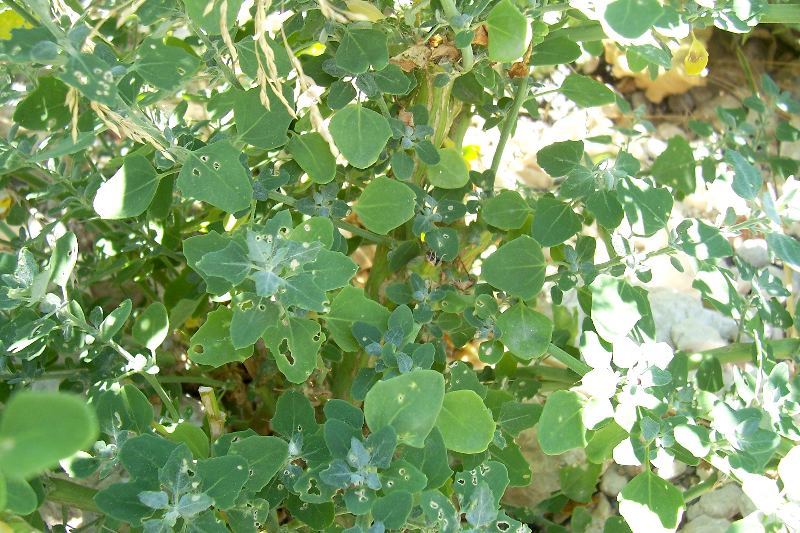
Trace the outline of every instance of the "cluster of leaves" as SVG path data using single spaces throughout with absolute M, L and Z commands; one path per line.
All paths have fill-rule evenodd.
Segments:
M 695 38 L 685 62 L 672 45 L 696 27 L 748 33 L 772 7 L 761 2 L 661 3 L 656 0 L 617 0 L 584 5 L 442 0 L 405 5 L 363 1 L 161 0 L 91 2 L 30 0 L 0 13 L 1 102 L 14 107 L 13 124 L 0 140 L 0 182 L 5 188 L 0 259 L 0 524 L 17 532 L 49 528 L 37 509 L 46 501 L 81 510 L 97 529 L 161 531 L 528 531 L 531 524 L 559 531 L 553 518 L 570 509 L 572 530 L 585 531 L 591 518 L 586 508 L 606 463 L 643 467 L 618 496 L 620 515 L 604 524 L 609 531 L 664 531 L 678 528 L 687 502 L 717 482 L 740 482 L 759 509 L 734 527 L 779 527 L 798 513 L 800 460 L 795 339 L 772 340 L 798 322 L 790 285 L 772 265 L 754 267 L 733 254 L 730 238 L 762 235 L 787 281 L 800 266 L 800 243 L 786 230 L 800 219 L 796 161 L 781 154 L 780 143 L 800 140 L 791 120 L 800 104 L 765 75 L 739 107 L 717 109 L 717 121 L 689 123 L 704 152 L 700 161 L 686 138 L 674 136 L 652 164 L 634 158 L 627 146 L 650 136 L 656 128 L 614 90 L 590 76 L 571 72 L 557 88 L 544 75 L 587 54 L 600 55 L 605 37 L 616 41 L 634 71 L 701 70 L 708 55 Z M 542 96 L 556 91 L 577 107 L 616 106 L 623 119 L 612 136 L 554 143 L 538 151 L 537 162 L 556 182 L 552 190 L 495 190 L 495 173 L 522 111 L 536 116 Z M 681 353 L 658 341 L 645 283 L 652 279 L 647 259 L 668 254 L 677 270 L 688 260 L 698 271 L 694 285 L 708 305 L 737 321 L 742 343 L 697 354 Z M 501 502 L 508 488 L 535 484 L 519 435 L 535 427 L 540 449 L 550 456 L 584 448 L 587 463 L 561 468 L 561 489 L 534 508 L 516 508 Z M 714 223 L 673 214 L 673 201 L 713 182 L 731 188 L 750 212 L 743 219 L 732 208 Z M 474 172 L 464 157 L 464 134 L 476 115 L 501 134 L 490 170 Z M 715 468 L 710 483 L 684 491 L 656 473 L 673 461 Z M 641 254 L 636 239 L 666 234 L 667 246 Z M 587 143 L 608 145 L 608 156 L 589 157 Z M 733 369 L 724 380 L 723 363 L 753 362 Z

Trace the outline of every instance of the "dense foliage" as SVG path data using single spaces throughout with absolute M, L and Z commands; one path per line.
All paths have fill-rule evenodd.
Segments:
M 687 502 L 719 483 L 739 482 L 758 509 L 733 527 L 778 530 L 800 522 L 800 462 L 793 270 L 800 269 L 800 242 L 788 232 L 800 217 L 796 161 L 781 154 L 780 143 L 800 140 L 792 121 L 800 105 L 767 76 L 752 81 L 755 92 L 736 107 L 718 108 L 716 121 L 689 123 L 705 154 L 675 136 L 652 164 L 630 155 L 627 142 L 652 135 L 654 125 L 603 81 L 574 70 L 556 87 L 544 74 L 602 51 L 601 39 L 614 40 L 633 71 L 702 73 L 709 56 L 693 32 L 706 27 L 746 34 L 761 20 L 786 22 L 797 13 L 789 6 L 730 0 L 687 2 L 632 0 L 561 3 L 509 0 L 424 0 L 401 4 L 355 0 L 135 0 L 26 0 L 0 13 L 1 100 L 11 120 L 0 141 L 3 220 L 0 259 L 0 530 L 44 530 L 80 509 L 89 530 L 202 531 L 528 531 L 530 526 L 558 530 L 552 516 L 569 508 L 571 530 L 584 531 L 598 476 L 609 461 L 642 468 L 619 494 L 619 514 L 605 524 L 606 531 L 669 531 L 678 528 Z M 539 150 L 537 162 L 556 181 L 553 190 L 496 190 L 495 176 L 521 113 L 536 117 L 542 96 L 557 92 L 581 107 L 614 106 L 625 144 L 606 138 L 572 139 Z M 726 348 L 685 354 L 656 339 L 647 291 L 648 261 L 658 254 L 692 260 L 699 272 L 694 284 L 708 305 L 737 321 L 741 341 Z M 584 448 L 587 463 L 561 469 L 561 489 L 536 507 L 515 507 L 502 501 L 507 488 L 536 484 L 518 438 L 534 427 L 541 450 L 549 456 Z M 716 180 L 732 188 L 752 213 L 744 219 L 731 210 L 713 223 L 673 213 L 673 202 Z M 464 134 L 477 115 L 484 130 L 500 130 L 491 170 L 476 173 L 462 153 Z M 713 465 L 715 474 L 685 491 L 657 474 L 668 460 Z M 744 234 L 765 237 L 776 266 L 754 268 L 734 255 L 730 241 Z M 636 242 L 667 233 L 668 246 L 642 252 Z M 608 145 L 606 156 L 589 158 L 587 143 Z M 733 362 L 732 378 L 723 380 L 722 365 Z

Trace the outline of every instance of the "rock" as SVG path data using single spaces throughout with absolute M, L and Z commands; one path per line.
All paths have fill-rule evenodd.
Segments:
M 730 519 L 739 513 L 740 509 L 740 501 L 744 494 L 739 486 L 734 483 L 730 483 L 712 492 L 702 495 L 699 500 L 698 505 L 702 514 L 715 518 Z
M 603 475 L 600 483 L 600 487 L 603 493 L 612 498 L 616 498 L 621 491 L 628 482 L 628 479 L 618 471 L 616 467 L 611 465 Z
M 699 297 L 696 292 L 684 292 L 676 291 L 664 286 L 653 286 L 651 283 L 648 297 L 656 327 L 656 341 L 669 343 L 676 347 L 676 339 L 689 345 L 694 337 L 688 336 L 689 330 L 705 325 L 715 330 L 716 334 L 713 338 L 715 343 L 719 343 L 718 337 L 730 342 L 736 337 L 738 330 L 736 322 L 716 311 L 704 308 Z M 680 323 L 685 323 L 677 328 L 677 334 L 673 331 Z
M 770 260 L 768 247 L 765 239 L 748 239 L 741 242 L 736 250 L 736 254 L 743 260 L 755 268 L 762 268 L 770 264 Z
M 672 327 L 671 337 L 672 343 L 677 349 L 692 353 L 725 346 L 727 343 L 720 335 L 718 331 L 708 324 L 698 323 L 696 319 L 691 318 L 687 318 L 676 324 Z
M 726 531 L 731 524 L 729 520 L 702 515 L 687 523 L 681 530 L 684 533 L 717 533 Z

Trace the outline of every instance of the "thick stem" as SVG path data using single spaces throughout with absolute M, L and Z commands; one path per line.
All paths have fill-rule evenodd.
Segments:
M 587 364 L 568 353 L 551 343 L 548 347 L 547 352 L 548 355 L 560 362 L 580 376 L 582 376 L 589 372 L 592 369 Z
M 90 512 L 101 513 L 93 498 L 97 494 L 97 490 L 60 478 L 49 478 L 46 482 L 46 488 L 47 492 L 46 499 L 52 502 L 60 504 Z
M 520 80 L 516 90 L 513 103 L 504 120 L 503 125 L 497 147 L 494 154 L 491 165 L 491 171 L 486 191 L 489 195 L 493 194 L 495 178 L 497 172 L 499 168 L 506 145 L 516 126 L 520 110 L 527 93 L 529 76 L 525 75 Z

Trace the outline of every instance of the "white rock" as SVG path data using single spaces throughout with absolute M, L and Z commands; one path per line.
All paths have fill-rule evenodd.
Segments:
M 712 492 L 703 495 L 699 500 L 698 505 L 702 513 L 711 517 L 729 519 L 739 513 L 739 505 L 740 499 L 743 495 L 741 488 L 736 483 L 730 483 Z
M 684 533 L 719 533 L 727 530 L 731 523 L 729 520 L 702 515 L 687 523 L 681 530 Z
M 697 319 L 691 318 L 687 318 L 674 325 L 671 332 L 671 339 L 673 344 L 677 349 L 688 352 L 697 352 L 715 348 L 720 348 L 727 344 L 718 331 L 708 324 L 698 323 Z
M 766 267 L 770 262 L 768 247 L 765 239 L 746 239 L 736 248 L 736 254 L 743 260 L 752 266 L 758 268 Z
M 601 480 L 600 487 L 604 494 L 612 498 L 616 498 L 621 491 L 628 482 L 628 480 L 624 475 L 620 474 L 614 466 L 611 466 L 603 475 Z

